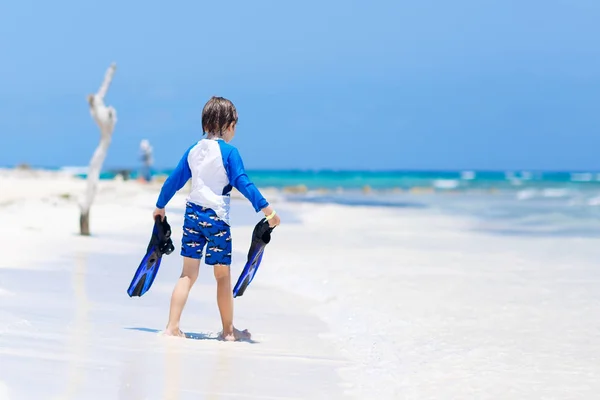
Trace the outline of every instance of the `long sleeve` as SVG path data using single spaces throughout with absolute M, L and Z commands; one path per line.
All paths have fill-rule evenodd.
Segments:
M 227 159 L 226 168 L 227 175 L 231 185 L 243 194 L 252 204 L 256 212 L 257 212 L 269 205 L 267 201 L 262 195 L 256 186 L 252 183 L 247 175 L 239 152 L 236 148 L 232 148 Z
M 163 185 L 156 204 L 156 207 L 160 209 L 164 208 L 172 198 L 178 190 L 182 188 L 191 177 L 191 171 L 188 162 L 188 155 L 191 148 L 186 151 L 176 167 L 164 183 Z

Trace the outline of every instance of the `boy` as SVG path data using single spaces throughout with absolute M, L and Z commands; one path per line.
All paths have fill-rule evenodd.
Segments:
M 153 217 L 159 215 L 164 218 L 166 205 L 178 190 L 182 188 L 188 180 L 192 179 L 192 188 L 187 200 L 183 229 L 181 254 L 183 258 L 183 267 L 181 275 L 172 293 L 168 325 L 164 334 L 184 337 L 179 327 L 181 315 L 191 289 L 198 276 L 203 249 L 206 245 L 205 256 L 206 264 L 214 266 L 214 273 L 217 283 L 217 301 L 223 328 L 220 338 L 229 341 L 251 338 L 248 330 L 240 331 L 233 326 L 233 298 L 231 285 L 230 270 L 232 245 L 229 221 L 230 193 L 232 186 L 239 190 L 252 204 L 256 212 L 263 211 L 271 226 L 276 226 L 281 222 L 276 213 L 247 176 L 238 150 L 228 143 L 233 139 L 238 118 L 236 109 L 232 102 L 222 97 L 213 97 L 205 104 L 202 114 L 202 131 L 207 137 L 202 139 L 188 149 L 173 172 L 164 183 L 157 201 Z

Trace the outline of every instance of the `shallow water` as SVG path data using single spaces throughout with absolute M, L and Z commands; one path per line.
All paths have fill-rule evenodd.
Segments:
M 381 192 L 366 194 L 360 192 L 324 193 L 313 192 L 302 195 L 286 195 L 287 200 L 298 202 L 305 202 L 317 204 L 337 204 L 353 206 L 370 206 L 403 209 L 428 210 L 452 216 L 460 216 L 478 221 L 476 229 L 492 233 L 519 235 L 581 237 L 600 237 L 600 209 L 599 192 L 592 190 L 554 193 L 543 190 L 529 190 L 525 196 L 519 191 L 502 192 L 497 194 L 476 192 L 419 194 Z

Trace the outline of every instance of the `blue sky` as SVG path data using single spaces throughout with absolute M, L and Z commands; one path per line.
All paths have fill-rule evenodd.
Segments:
M 118 69 L 106 101 L 117 109 L 119 119 L 105 167 L 136 166 L 140 139 L 148 138 L 154 146 L 157 166 L 174 166 L 187 147 L 199 138 L 201 109 L 211 94 L 229 97 L 238 107 L 240 122 L 234 144 L 239 147 L 247 168 L 425 169 L 600 169 L 600 4 L 597 0 L 531 1 L 460 0 L 452 1 L 305 1 L 301 2 L 259 1 L 208 2 L 197 0 L 165 1 L 19 0 L 0 3 L 0 166 L 24 162 L 42 166 L 87 165 L 98 141 L 98 130 L 87 111 L 86 94 L 96 91 L 110 62 L 116 61 Z

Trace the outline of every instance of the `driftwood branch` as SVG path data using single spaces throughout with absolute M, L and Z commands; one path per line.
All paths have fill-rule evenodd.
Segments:
M 89 213 L 98 187 L 100 173 L 112 139 L 112 135 L 117 119 L 116 110 L 111 106 L 105 106 L 104 99 L 113 79 L 116 68 L 116 64 L 112 63 L 105 73 L 104 79 L 97 93 L 88 95 L 87 99 L 91 115 L 93 119 L 98 126 L 100 131 L 100 142 L 93 155 L 90 161 L 87 176 L 87 185 L 84 197 L 80 204 L 81 215 L 80 218 L 80 231 L 81 235 L 90 235 L 89 222 Z
M 116 68 L 116 64 L 113 62 L 109 67 L 105 73 L 104 79 L 96 95 L 103 100 L 106 95 L 107 92 L 113 79 Z

